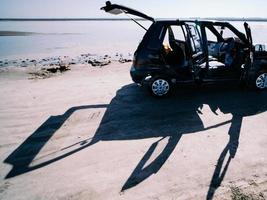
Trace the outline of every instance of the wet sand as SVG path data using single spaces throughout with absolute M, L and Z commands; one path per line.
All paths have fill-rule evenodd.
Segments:
M 92 67 L 91 64 L 81 64 L 69 65 L 70 70 L 56 73 L 51 77 L 43 79 L 32 79 L 30 73 L 37 69 L 33 66 L 23 67 L 1 67 L 0 78 L 0 160 L 0 199 L 92 199 L 96 200 L 119 199 L 230 199 L 230 187 L 234 185 L 243 189 L 257 193 L 262 192 L 266 198 L 267 180 L 267 139 L 266 135 L 267 125 L 267 94 L 241 90 L 235 87 L 225 86 L 209 86 L 199 89 L 188 87 L 180 88 L 172 98 L 160 100 L 153 98 L 144 90 L 132 84 L 129 74 L 130 63 L 121 63 L 113 61 L 108 65 Z

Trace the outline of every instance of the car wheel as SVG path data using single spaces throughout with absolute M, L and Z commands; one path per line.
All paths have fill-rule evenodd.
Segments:
M 150 89 L 153 95 L 157 97 L 163 97 L 167 96 L 171 93 L 172 89 L 172 85 L 170 81 L 165 78 L 156 78 L 154 79 L 153 79 L 150 85 Z
M 255 84 L 255 88 L 259 90 L 262 90 L 267 88 L 267 72 L 262 72 L 258 73 L 258 74 L 255 79 L 255 83 L 253 84 Z

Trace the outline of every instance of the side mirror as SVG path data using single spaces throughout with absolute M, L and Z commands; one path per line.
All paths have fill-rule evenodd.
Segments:
M 262 44 L 256 44 L 255 47 L 255 51 L 266 51 L 266 46 Z

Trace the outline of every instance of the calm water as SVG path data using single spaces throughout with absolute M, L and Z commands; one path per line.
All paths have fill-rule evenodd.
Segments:
M 73 55 L 83 53 L 102 54 L 129 53 L 134 51 L 144 35 L 145 31 L 131 21 L 37 21 L 31 22 L 27 21 L 17 22 L 10 22 L 6 21 L 4 22 L 0 22 L 0 31 L 12 31 L 33 32 L 38 34 L 26 36 L 4 36 L 0 37 L 0 58 L 7 58 L 17 56 L 37 56 L 41 54 L 50 55 Z M 147 26 L 151 23 L 145 22 Z
M 0 37 L 0 58 L 29 57 L 34 57 L 42 55 L 77 55 L 82 53 L 101 54 L 109 54 L 122 53 L 124 54 L 133 53 L 143 36 L 145 31 L 131 21 L 33 21 L 20 21 L 18 22 L 2 21 L 0 23 L 0 31 L 12 31 L 33 32 L 38 34 L 26 36 L 4 36 Z M 254 39 L 254 43 L 262 43 L 267 44 L 267 22 L 250 22 Z M 241 22 L 233 22 L 232 24 L 243 31 L 243 26 Z M 150 22 L 140 22 L 147 27 L 150 25 Z

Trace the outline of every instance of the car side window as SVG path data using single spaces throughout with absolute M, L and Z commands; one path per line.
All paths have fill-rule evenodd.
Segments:
M 205 28 L 207 39 L 209 42 L 218 42 L 217 36 L 215 34 L 210 31 L 210 29 L 206 28 Z
M 202 52 L 201 40 L 200 35 L 197 28 L 195 24 L 188 23 L 188 24 L 187 28 L 190 34 L 190 41 L 193 53 L 194 54 L 200 52 Z
M 190 46 L 189 46 L 187 41 L 186 40 L 187 36 L 185 34 L 187 33 L 184 26 L 184 28 L 180 25 L 173 25 L 169 26 L 166 26 L 166 32 L 163 44 L 164 51 L 167 56 L 167 60 L 174 65 L 184 65 L 184 61 L 189 59 L 190 53 Z
M 238 37 L 234 32 L 227 27 L 223 26 L 217 26 L 215 27 L 216 29 L 224 39 L 230 38 L 234 38 Z
M 173 32 L 175 39 L 180 41 L 185 42 L 185 37 L 184 32 L 181 26 L 170 26 Z
M 169 40 L 169 36 L 168 29 L 167 29 L 163 42 L 164 49 L 165 47 L 166 49 L 170 48 Z
M 181 26 L 175 25 L 170 25 L 172 26 L 168 26 L 167 29 L 165 37 L 164 36 L 163 46 L 167 48 L 170 47 L 171 47 L 170 42 L 170 40 L 174 40 L 185 43 L 186 39 L 185 38 L 184 32 Z

